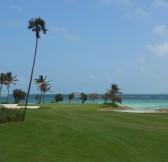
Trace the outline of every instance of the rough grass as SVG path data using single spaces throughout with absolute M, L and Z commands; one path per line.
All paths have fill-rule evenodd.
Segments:
M 114 112 L 96 111 L 99 105 L 63 104 L 53 104 L 55 103 L 43 105 L 41 109 L 27 110 L 26 121 L 22 122 L 5 125 L 0 125 L 0 161 L 5 162 L 73 162 L 148 162 L 167 162 L 168 156 L 168 114 L 134 114 Z
M 0 124 L 15 122 L 22 121 L 23 119 L 23 110 L 17 109 L 2 108 L 4 107 L 0 108 Z

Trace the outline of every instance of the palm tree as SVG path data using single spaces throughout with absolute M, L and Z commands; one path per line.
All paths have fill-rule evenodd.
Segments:
M 74 93 L 70 93 L 68 96 L 69 102 L 70 103 L 73 98 L 74 100 L 75 94 Z
M 51 93 L 50 88 L 51 90 L 51 85 L 48 83 L 51 81 L 46 81 L 46 79 L 47 77 L 44 78 L 43 75 L 39 75 L 39 78 L 38 79 L 34 79 L 36 84 L 38 84 L 40 92 L 41 92 L 41 95 L 39 97 L 39 103 L 41 103 L 41 99 L 43 99 L 43 104 L 44 102 L 44 95 L 45 93 L 50 91 Z
M 116 102 L 117 102 L 121 103 L 122 101 L 122 100 L 121 96 L 122 92 L 120 92 L 120 90 L 117 84 L 111 84 L 111 86 L 109 90 L 108 90 L 110 97 L 111 101 L 115 103 Z
M 34 79 L 36 84 L 40 85 L 39 86 L 39 87 L 45 82 L 46 76 L 44 79 L 43 75 L 39 75 L 39 78 L 38 79 Z M 42 89 L 40 87 L 40 92 L 39 101 L 39 105 L 41 103 L 42 95 Z
M 11 84 L 15 84 L 16 86 L 16 83 L 15 82 L 19 80 L 15 78 L 18 76 L 15 76 L 13 77 L 11 72 L 7 72 L 5 76 L 5 78 L 4 82 L 7 87 L 7 104 L 9 101 L 9 92 L 10 86 Z
M 87 101 L 87 95 L 85 93 L 81 93 L 80 96 L 81 101 L 82 99 L 82 103 L 85 103 L 83 102 Z
M 44 94 L 47 92 L 51 92 L 50 89 L 51 89 L 51 85 L 49 84 L 49 80 L 48 82 L 43 82 L 40 87 L 41 93 L 42 91 L 42 96 L 43 102 L 44 104 Z
M 35 31 L 36 37 L 36 41 L 35 50 L 33 62 L 31 73 L 30 80 L 29 82 L 28 91 L 26 99 L 25 108 L 24 110 L 23 121 L 25 118 L 26 111 L 28 100 L 29 95 L 32 81 L 33 74 L 35 63 L 37 50 L 38 42 L 39 37 L 40 39 L 40 34 L 41 30 L 45 35 L 47 30 L 45 26 L 45 21 L 39 17 L 38 18 L 32 19 L 28 22 L 28 29 L 31 29 L 34 33 Z
M 5 73 L 1 73 L 0 76 L 0 97 L 1 99 L 2 87 L 5 82 L 5 76 L 6 74 Z

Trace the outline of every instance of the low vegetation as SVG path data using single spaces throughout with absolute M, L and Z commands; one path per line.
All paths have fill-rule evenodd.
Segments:
M 0 124 L 15 122 L 22 121 L 23 119 L 23 110 L 17 109 L 2 108 L 4 107 L 0 108 Z

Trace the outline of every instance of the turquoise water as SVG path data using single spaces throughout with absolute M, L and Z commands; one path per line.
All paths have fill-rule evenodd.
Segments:
M 144 94 L 124 94 L 123 96 L 123 100 L 122 104 L 119 105 L 124 106 L 126 106 L 131 107 L 137 109 L 151 109 L 164 108 L 168 108 L 168 95 L 159 94 L 146 95 L 148 94 L 142 95 Z M 55 95 L 48 94 L 46 95 L 45 96 L 45 102 L 47 103 L 54 102 L 54 97 Z M 30 95 L 28 103 L 37 103 L 35 99 L 35 96 L 37 95 Z M 72 100 L 71 103 L 81 103 L 81 100 L 78 98 L 76 98 Z M 104 100 L 100 98 L 101 99 L 95 100 L 95 103 L 101 104 L 105 101 Z M 66 95 L 64 95 L 64 101 L 61 102 L 65 103 L 68 103 L 68 96 Z M 9 102 L 12 103 L 14 102 L 13 96 L 11 94 L 9 97 Z M 2 96 L 0 102 L 5 102 L 6 100 L 6 96 Z M 88 103 L 94 103 L 89 99 L 85 102 Z M 25 101 L 20 102 L 23 103 L 25 103 Z

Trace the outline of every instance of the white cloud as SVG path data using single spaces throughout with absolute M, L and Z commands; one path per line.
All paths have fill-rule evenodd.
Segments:
M 155 6 L 158 7 L 162 7 L 167 8 L 168 6 L 168 2 L 167 2 L 164 0 L 155 0 L 153 1 Z
M 145 58 L 143 57 L 138 57 L 137 59 L 138 63 L 143 64 L 145 63 Z
M 136 15 L 140 16 L 149 17 L 150 15 L 148 12 L 141 9 L 136 9 L 135 14 Z
M 158 44 L 151 45 L 147 45 L 147 47 L 150 51 L 156 55 L 161 57 L 164 56 L 168 55 L 168 41 L 165 41 L 165 42 Z
M 16 11 L 19 12 L 23 12 L 24 11 L 22 7 L 20 6 L 12 6 L 11 8 Z
M 65 35 L 63 36 L 70 40 L 77 41 L 81 40 L 80 39 L 79 37 L 69 32 L 65 27 L 52 26 L 51 25 L 50 30 L 54 32 L 61 33 L 63 35 Z
M 168 28 L 164 25 L 157 25 L 154 29 L 154 33 L 157 34 L 165 36 L 168 36 Z
M 96 77 L 91 74 L 88 75 L 89 79 L 94 80 L 95 78 Z
M 125 69 L 120 67 L 119 67 L 115 69 L 116 72 L 121 73 L 125 72 Z

